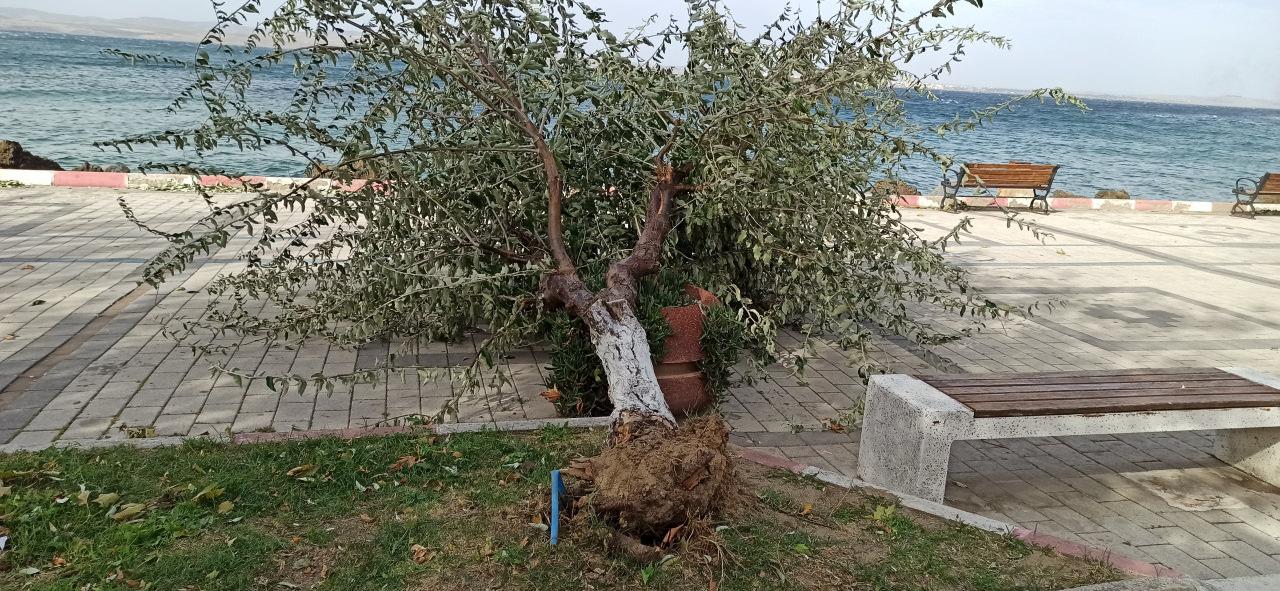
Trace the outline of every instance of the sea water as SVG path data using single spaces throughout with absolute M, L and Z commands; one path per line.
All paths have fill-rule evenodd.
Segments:
M 1089 110 L 1036 102 L 1024 103 L 977 131 L 931 141 L 934 148 L 961 161 L 994 162 L 1017 160 L 1061 164 L 1055 188 L 1090 196 L 1100 189 L 1124 189 L 1139 198 L 1164 199 L 1226 200 L 1236 179 L 1280 170 L 1280 110 L 1253 109 L 1087 99 Z M 170 101 L 191 79 L 191 72 L 176 66 L 131 64 L 100 52 L 103 48 L 192 59 L 194 44 L 39 33 L 0 32 L 0 139 L 16 139 L 29 150 L 72 168 L 84 161 L 100 164 L 120 163 L 135 168 L 147 162 L 185 162 L 195 157 L 164 146 L 136 146 L 133 153 L 105 153 L 92 146 L 93 142 L 190 126 L 202 117 L 199 104 L 180 114 L 165 112 Z M 908 106 L 912 119 L 920 124 L 938 124 L 1008 99 L 1002 94 L 939 91 L 937 101 L 911 100 Z M 301 174 L 306 163 L 281 151 L 261 153 L 226 150 L 213 155 L 205 161 L 236 172 L 286 176 Z M 936 166 L 912 166 L 907 180 L 926 192 L 936 189 L 941 174 Z M 286 92 L 288 73 L 267 73 L 264 86 Z

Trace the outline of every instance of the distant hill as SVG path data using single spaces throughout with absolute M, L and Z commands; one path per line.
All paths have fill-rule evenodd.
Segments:
M 212 27 L 212 20 L 208 23 L 144 17 L 111 19 L 60 14 L 33 9 L 8 6 L 0 6 L 0 30 L 31 32 L 40 32 L 170 41 L 196 42 Z

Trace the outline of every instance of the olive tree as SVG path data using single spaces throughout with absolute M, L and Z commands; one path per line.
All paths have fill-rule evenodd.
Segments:
M 585 324 L 608 379 L 613 410 L 612 449 L 642 450 L 619 467 L 613 484 L 633 489 L 597 502 L 635 531 L 654 531 L 713 508 L 727 469 L 722 429 L 703 439 L 712 442 L 675 455 L 657 449 L 676 426 L 656 380 L 647 337 L 635 313 L 641 284 L 659 271 L 696 283 L 721 296 L 750 336 L 753 354 L 760 363 L 779 358 L 774 336 L 788 322 L 857 350 L 872 324 L 927 344 L 957 335 L 935 329 L 914 313 L 922 306 L 977 320 L 1010 312 L 975 293 L 964 271 L 946 263 L 941 249 L 964 225 L 942 240 L 927 241 L 901 221 L 892 196 L 873 189 L 878 181 L 897 178 L 909 158 L 948 162 L 928 146 L 931 138 L 972 128 L 1015 101 L 927 128 L 906 117 L 910 100 L 933 98 L 927 85 L 975 43 L 1005 44 L 1001 38 L 943 22 L 959 0 L 942 0 L 920 13 L 908 13 L 891 0 L 844 0 L 816 17 L 784 11 L 767 29 L 748 35 L 715 0 L 688 0 L 686 17 L 611 28 L 602 12 L 578 0 L 288 0 L 271 14 L 255 16 L 262 1 L 249 0 L 234 10 L 225 10 L 189 65 L 195 77 L 173 108 L 203 107 L 208 117 L 201 126 L 115 142 L 164 141 L 201 155 L 223 147 L 286 150 L 311 164 L 312 181 L 291 190 L 261 191 L 232 200 L 210 195 L 211 212 L 189 231 L 166 235 L 172 246 L 147 265 L 147 280 L 158 283 L 241 231 L 258 232 L 245 269 L 220 278 L 208 288 L 219 296 L 199 326 L 286 342 L 320 337 L 349 346 L 391 336 L 412 341 L 447 338 L 468 327 L 486 327 L 482 358 L 537 339 L 544 314 L 562 309 Z M 248 47 L 222 44 L 230 26 L 253 21 Z M 293 376 L 300 386 L 368 376 Z M 575 472 L 600 484 L 609 469 L 598 464 Z M 1030 95 L 1070 101 L 1056 90 Z M 272 314 L 252 306 L 266 301 Z

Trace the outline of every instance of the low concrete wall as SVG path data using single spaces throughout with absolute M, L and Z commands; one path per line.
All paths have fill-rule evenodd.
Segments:
M 340 185 L 327 179 L 255 176 L 234 178 L 222 176 L 62 171 L 41 171 L 0 169 L 0 181 L 13 181 L 32 186 L 88 187 L 144 190 L 177 186 L 229 186 L 238 187 L 248 184 L 260 184 L 272 190 L 292 188 L 305 184 L 316 189 L 336 188 Z M 1182 213 L 1229 213 L 1234 201 L 1147 200 L 1142 199 L 1130 200 L 1075 198 L 1049 198 L 1049 205 L 1056 210 L 1107 210 Z M 1025 209 L 1031 204 L 1028 197 L 1009 196 L 1005 197 L 959 197 L 960 202 L 976 207 L 997 205 L 1014 209 Z M 902 195 L 897 198 L 899 206 L 917 208 L 940 208 L 941 196 Z M 1280 204 L 1259 204 L 1255 205 L 1259 211 L 1280 211 Z M 343 188 L 358 191 L 367 181 L 358 180 Z
M 31 186 L 85 187 L 145 190 L 188 186 L 231 187 L 260 186 L 274 190 L 288 189 L 305 185 L 317 189 L 325 189 L 342 186 L 338 183 L 327 179 L 258 176 L 238 177 L 177 174 L 156 174 L 70 171 L 43 171 L 0 169 L 0 181 L 12 181 Z M 357 190 L 365 185 L 366 181 L 357 180 L 344 187 L 350 190 Z
M 1103 210 L 1178 213 L 1206 213 L 1229 214 L 1235 201 L 1194 201 L 1172 200 L 1067 198 L 1051 198 L 1047 201 L 1053 210 Z M 959 201 L 973 207 L 1001 206 L 1016 210 L 1030 207 L 1030 199 L 1023 197 L 960 197 Z M 940 208 L 942 196 L 900 195 L 897 202 L 901 206 L 916 208 Z M 1258 203 L 1254 206 L 1260 211 L 1280 211 L 1280 204 L 1268 204 Z

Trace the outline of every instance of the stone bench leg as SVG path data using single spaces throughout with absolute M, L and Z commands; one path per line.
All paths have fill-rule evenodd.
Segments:
M 1280 486 L 1280 427 L 1266 428 L 1232 429 L 1216 431 L 1215 454 L 1218 458 L 1259 479 L 1276 486 Z
M 938 502 L 943 501 L 952 440 L 967 439 L 973 425 L 973 415 L 967 408 L 925 383 L 907 375 L 881 375 L 870 378 L 866 400 L 858 463 L 859 477 L 876 486 Z

